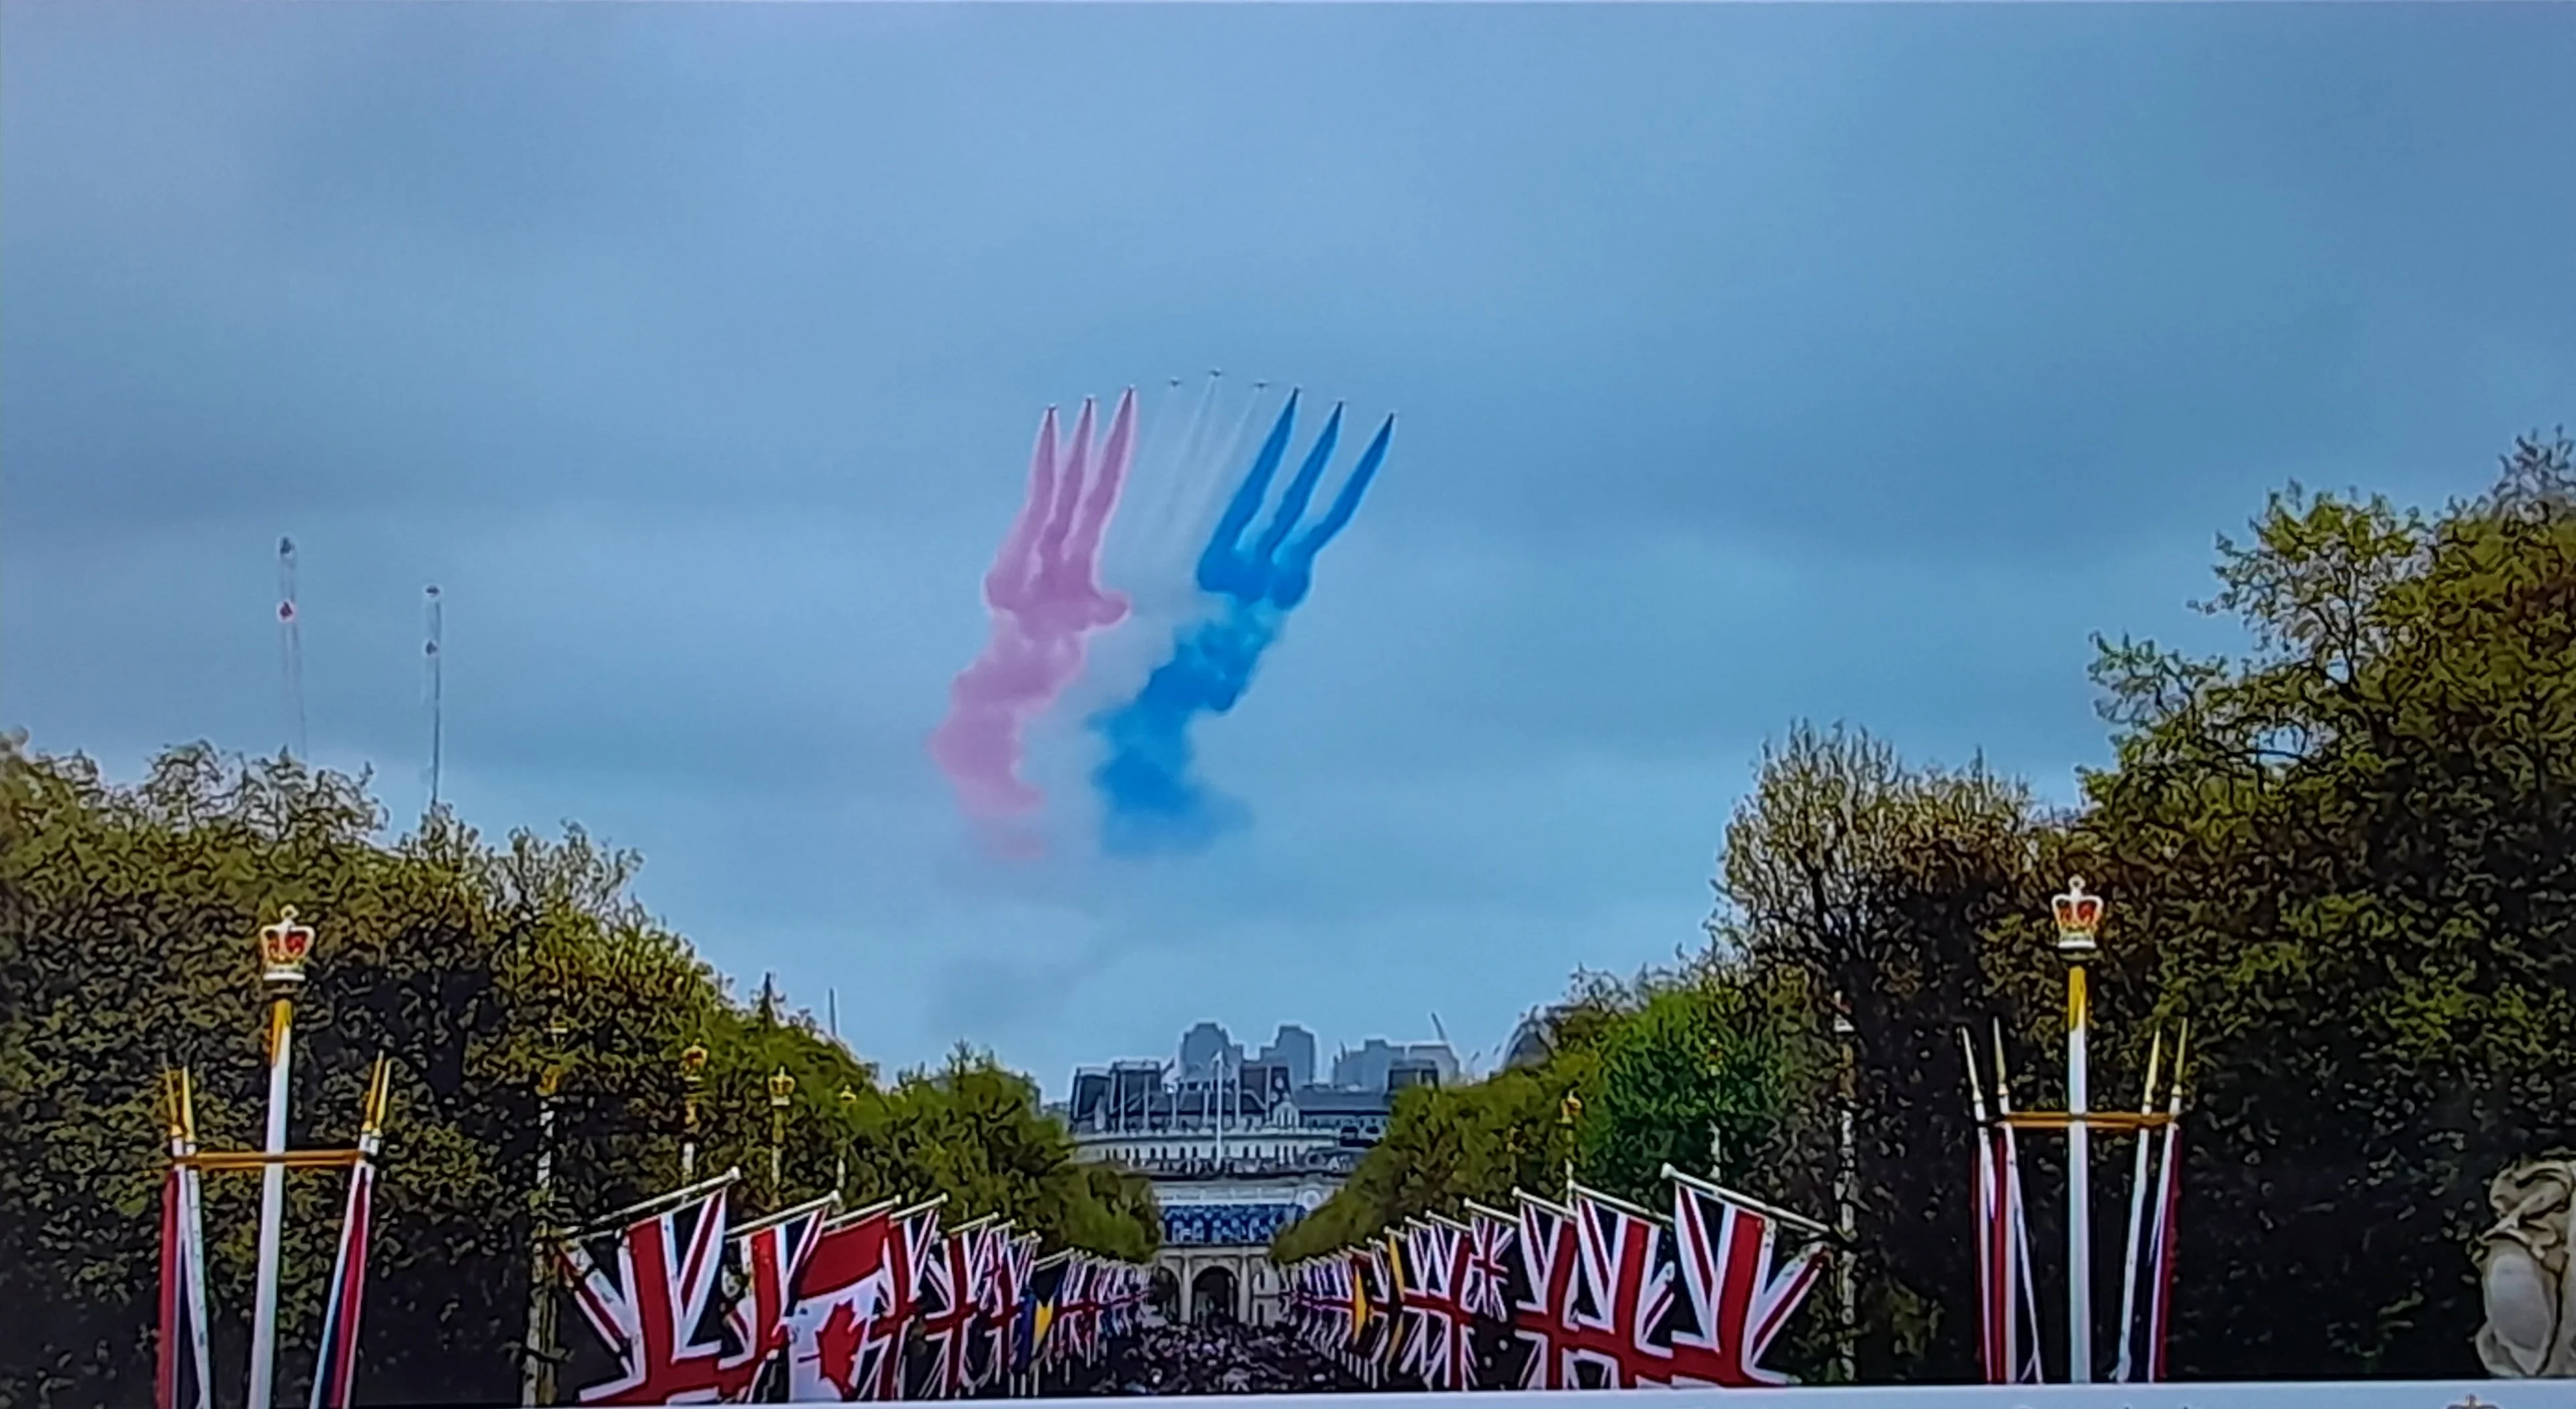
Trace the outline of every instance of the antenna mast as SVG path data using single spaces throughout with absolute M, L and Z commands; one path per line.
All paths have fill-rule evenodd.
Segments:
M 306 714 L 302 683 L 299 612 L 297 602 L 297 552 L 291 538 L 280 537 L 278 553 L 280 605 L 277 612 L 280 626 L 282 694 L 293 729 L 292 752 L 299 758 L 308 753 Z
M 429 809 L 434 814 L 440 806 L 443 754 L 443 660 L 442 651 L 443 615 L 440 587 L 432 584 L 425 589 L 426 638 L 425 652 L 431 727 L 431 743 L 429 777 Z

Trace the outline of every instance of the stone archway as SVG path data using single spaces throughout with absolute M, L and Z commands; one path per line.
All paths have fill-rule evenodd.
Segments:
M 1181 1283 L 1178 1275 L 1169 1265 L 1157 1265 L 1152 1272 L 1149 1285 L 1149 1303 L 1167 1324 L 1180 1325 L 1183 1321 L 1182 1310 Z
M 1194 1320 L 1200 1322 L 1232 1322 L 1237 1320 L 1240 1303 L 1240 1281 L 1235 1269 L 1219 1263 L 1211 1263 L 1200 1268 L 1191 1279 L 1189 1302 Z

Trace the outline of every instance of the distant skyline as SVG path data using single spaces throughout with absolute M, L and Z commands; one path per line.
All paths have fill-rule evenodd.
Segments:
M 751 996 L 765 972 L 888 1070 L 935 1063 L 962 1037 L 1058 1090 L 1076 1064 L 1164 1050 L 1194 1022 L 1418 1039 L 1436 1011 L 1460 1053 L 1493 1052 L 1579 968 L 1629 972 L 1701 944 L 1717 850 L 1762 746 L 1802 718 L 1867 726 L 1916 763 L 1989 759 L 2059 803 L 2110 754 L 2085 671 L 2096 631 L 2225 650 L 2236 633 L 2185 605 L 2209 593 L 2212 546 L 2292 478 L 2430 504 L 2480 490 L 2515 433 L 2576 420 L 2576 144 L 2564 141 L 2571 6 L 100 6 L 25 0 L 0 21 L 0 722 L 129 780 L 174 743 L 273 753 L 283 743 L 274 546 L 297 542 L 311 757 L 374 778 L 399 829 L 427 800 L 422 588 L 444 590 L 444 797 L 486 836 L 579 823 L 645 858 L 637 895 Z M 1249 807 L 1248 826 L 1197 857 L 999 859 L 977 846 L 927 751 L 953 679 L 986 640 L 979 583 L 1016 508 L 1040 411 L 1219 369 L 1402 418 L 1395 451 L 1240 707 L 1196 736 L 1206 770 Z M 1087 706 L 1138 675 L 1166 641 L 1132 623 L 1095 643 Z M 1088 761 L 1076 711 L 1032 741 L 1043 787 L 1079 802 Z

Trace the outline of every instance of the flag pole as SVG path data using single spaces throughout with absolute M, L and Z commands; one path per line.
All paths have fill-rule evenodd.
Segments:
M 2165 1379 L 2170 1290 L 2173 1274 L 2173 1243 L 2176 1233 L 2179 1169 L 2179 1138 L 2189 1026 L 2186 1021 L 2180 1030 L 2170 1086 L 2154 1228 L 2155 1270 L 2150 1295 L 2145 1375 L 2151 1382 Z
M 2086 961 L 2095 950 L 2095 931 L 2101 912 L 2100 900 L 2085 893 L 2081 878 L 2075 878 L 2068 892 L 2053 900 L 2059 931 L 2058 949 L 2067 962 L 2066 1041 L 2068 1108 L 2068 1209 L 2069 1382 L 2081 1384 L 2092 1380 L 2091 1265 L 2088 1100 L 2088 1059 L 2089 1014 Z
M 202 1229 L 196 1194 L 197 1170 L 192 1161 L 196 1148 L 192 1097 L 186 1068 L 164 1071 L 164 1085 L 168 1108 L 168 1136 L 172 1163 L 166 1190 L 159 1343 L 156 1348 L 160 1366 L 155 1409 L 183 1409 L 183 1404 L 210 1409 L 212 1388 L 202 1254 Z M 194 1392 L 183 1399 L 177 1380 L 183 1352 L 194 1373 Z M 179 1342 L 184 1321 L 185 1346 Z
M 2035 1276 L 2031 1273 L 2029 1236 L 2019 1177 L 2018 1149 L 2011 1122 L 2010 1087 L 2001 1020 L 1994 1025 L 1998 1170 L 1997 1182 L 1998 1216 L 2003 1222 L 2003 1267 L 2007 1288 L 2007 1383 L 2018 1383 L 2024 1364 L 2030 1365 L 2035 1382 L 2045 1382 Z M 2026 1329 L 2031 1340 L 2026 1357 L 2018 1344 L 2018 1335 Z
M 1984 1086 L 1978 1075 L 1978 1065 L 1971 1036 L 1964 1027 L 1959 1032 L 1976 1132 L 1976 1172 L 1974 1193 L 1981 1305 L 1980 1350 L 1988 1384 L 2010 1383 L 2010 1345 L 2011 1311 L 2002 1290 L 2007 1284 L 2006 1259 L 1999 1247 L 2003 1228 L 1995 1125 L 1990 1123 Z
M 293 996 L 300 987 L 313 938 L 313 929 L 297 924 L 294 907 L 284 907 L 278 922 L 260 930 L 261 979 L 271 998 L 268 1039 L 269 1083 L 264 1152 L 273 1157 L 285 1153 L 288 1129 Z M 286 1169 L 283 1161 L 272 1160 L 263 1167 L 247 1409 L 273 1409 L 278 1295 Z
M 363 1104 L 361 1125 L 346 1198 L 340 1244 L 326 1295 L 320 1354 L 311 1394 L 311 1409 L 346 1409 L 352 1397 L 371 1219 L 371 1164 L 380 1149 L 389 1090 L 390 1060 L 380 1054 L 374 1065 Z
M 1833 1260 L 1840 1325 L 1834 1366 L 1840 1383 L 1857 1384 L 1858 1313 L 1855 1258 L 1848 1251 L 1857 1241 L 1857 1167 L 1856 1124 L 1858 1101 L 1858 1067 L 1855 1026 L 1850 1019 L 1848 996 L 1837 992 L 1831 1025 L 1838 1040 L 1838 1147 L 1834 1188 L 1836 1232 L 1844 1246 Z
M 562 1040 L 569 1028 L 558 1010 L 548 1021 L 549 1056 L 537 1082 L 538 1146 L 531 1200 L 530 1290 L 527 1323 L 522 1348 L 522 1405 L 549 1404 L 555 1398 L 553 1385 L 555 1292 L 558 1279 L 553 1248 L 556 1238 L 552 1189 L 556 1100 L 563 1072 Z
M 2116 1381 L 2126 1383 L 2133 1379 L 2136 1298 L 2140 1256 L 2140 1242 L 2150 1168 L 2152 1130 L 2141 1129 L 2137 1134 L 2131 1199 L 2124 1261 L 2120 1339 L 2114 1375 Z M 2162 1051 L 2161 1032 L 2154 1033 L 2140 1110 L 2141 1115 L 2153 1114 Z

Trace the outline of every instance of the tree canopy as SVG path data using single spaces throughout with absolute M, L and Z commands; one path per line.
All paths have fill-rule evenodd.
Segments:
M 2212 612 L 2237 617 L 2249 647 L 2241 657 L 2195 658 L 2132 639 L 2100 640 L 2093 672 L 2117 749 L 2113 766 L 2085 775 L 2081 806 L 2056 814 L 1979 760 L 1957 769 L 1910 765 L 1862 728 L 1796 726 L 1761 755 L 1754 784 L 1724 829 L 1709 950 L 1682 972 L 1579 985 L 1546 1064 L 1448 1092 L 1407 1092 L 1388 1134 L 1338 1198 L 1278 1240 L 1274 1257 L 1305 1257 L 1457 1200 L 1560 1188 L 1570 1153 L 1584 1182 L 1636 1199 L 1662 1162 L 1703 1170 L 1715 1128 L 1729 1182 L 1815 1212 L 1831 1209 L 1842 1110 L 1852 1113 L 1862 1379 L 1970 1379 L 1976 1300 L 1969 1197 L 1973 1152 L 1963 1031 L 1988 1082 L 1999 1038 L 2022 1106 L 2062 1101 L 2063 966 L 2052 951 L 2048 898 L 2078 874 L 2111 903 L 2093 975 L 2095 1101 L 2107 1109 L 2136 1101 L 2153 1035 L 2192 1034 L 2173 1369 L 2193 1378 L 2479 1374 L 2470 1340 L 2482 1316 L 2470 1251 L 2490 1177 L 2518 1158 L 2576 1146 L 2576 491 L 2576 449 L 2562 436 L 2517 441 L 2490 493 L 2429 513 L 2293 487 L 2271 499 L 2244 541 L 2221 539 Z M 2036 1246 L 2063 1247 L 2063 1144 L 2033 1139 L 2024 1154 Z M 2095 1144 L 2096 1232 L 2116 1240 L 2132 1147 L 2110 1138 Z M 2118 1306 L 2117 1256 L 2096 1254 L 2096 1307 Z M 2063 1306 L 2063 1268 L 2041 1261 L 2042 1304 Z M 1564 1092 L 1584 1100 L 1580 1128 L 1556 1125 Z M 2063 1315 L 2049 1316 L 2049 1363 L 2063 1366 Z M 1806 1365 L 1830 1317 L 1810 1312 Z
M 943 1068 L 889 1079 L 769 995 L 747 1003 L 630 897 L 637 858 L 599 846 L 575 827 L 553 842 L 522 832 L 493 847 L 443 813 L 391 842 L 364 782 L 280 760 L 225 759 L 203 745 L 169 751 L 136 787 L 109 786 L 85 758 L 34 756 L 14 740 L 0 750 L 0 1121 L 11 1155 L 0 1163 L 0 1297 L 22 1308 L 0 1351 L 0 1383 L 32 1388 L 36 1402 L 139 1402 L 149 1391 L 163 1125 L 158 1076 L 166 1063 L 193 1069 L 202 1139 L 215 1148 L 257 1145 L 264 1097 L 261 1003 L 252 936 L 289 904 L 318 932 L 295 1018 L 292 1142 L 347 1145 L 373 1058 L 391 1057 L 395 1083 L 379 1178 L 360 1385 L 399 1386 L 402 1398 L 497 1402 L 514 1398 L 529 1287 L 531 1233 L 608 1213 L 676 1184 L 687 1096 L 678 1056 L 702 1044 L 698 1170 L 743 1169 L 737 1204 L 754 1211 L 826 1193 L 846 1167 L 845 1199 L 946 1194 L 959 1217 L 996 1212 L 1060 1245 L 1131 1259 L 1151 1254 L 1160 1221 L 1141 1177 L 1072 1161 L 1072 1141 L 1027 1080 L 962 1050 Z M 290 1178 L 281 1341 L 314 1342 L 345 1175 Z M 206 1184 L 217 1352 L 236 1365 L 246 1345 L 256 1180 L 218 1175 Z M 772 1074 L 796 1079 L 782 1144 L 783 1189 L 768 1187 Z M 537 1204 L 540 1088 L 554 1090 L 553 1198 Z M 281 1374 L 309 1374 L 290 1353 Z

